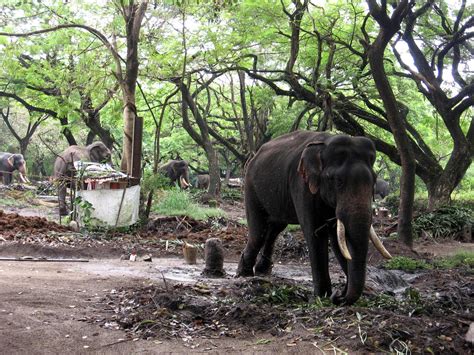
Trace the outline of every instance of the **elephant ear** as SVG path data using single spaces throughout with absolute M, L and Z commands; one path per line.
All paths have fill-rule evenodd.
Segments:
M 106 157 L 108 148 L 101 142 L 95 142 L 88 146 L 87 148 L 89 151 L 89 156 L 92 162 L 102 162 Z
M 7 157 L 7 162 L 11 168 L 14 168 L 14 155 L 11 155 L 8 159 Z
M 301 155 L 298 167 L 298 173 L 302 176 L 303 180 L 307 183 L 310 190 L 312 194 L 316 194 L 318 192 L 319 184 L 320 174 L 322 170 L 322 165 L 320 155 L 321 150 L 324 146 L 324 142 L 321 141 L 311 142 L 312 143 L 307 144 Z

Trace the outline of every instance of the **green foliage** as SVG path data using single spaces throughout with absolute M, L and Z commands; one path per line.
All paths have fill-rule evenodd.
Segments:
M 190 194 L 177 188 L 166 191 L 164 198 L 154 207 L 154 211 L 161 214 L 170 216 L 185 215 L 198 220 L 203 220 L 212 217 L 219 217 L 225 214 L 220 208 L 208 208 L 200 206 L 192 201 Z
M 453 255 L 438 259 L 434 261 L 434 265 L 438 268 L 446 269 L 450 269 L 460 267 L 474 268 L 474 252 L 466 251 L 461 251 Z
M 91 216 L 94 209 L 93 205 L 88 201 L 84 199 L 80 196 L 77 196 L 74 200 L 74 205 L 76 208 L 77 213 L 81 216 L 80 217 L 82 223 L 85 227 L 89 226 L 92 221 L 92 220 Z
M 149 173 L 151 174 L 146 174 L 143 179 L 141 185 L 141 187 L 144 193 L 148 193 L 152 190 L 163 189 L 169 189 L 170 187 L 169 178 L 165 176 L 162 174 L 157 174 Z
M 444 206 L 432 212 L 420 214 L 413 222 L 413 227 L 414 231 L 418 236 L 423 231 L 429 232 L 435 239 L 446 238 L 452 238 L 457 236 L 461 232 L 463 227 L 467 224 L 474 224 L 474 218 L 473 211 L 467 208 L 458 206 Z
M 265 284 L 266 288 L 263 298 L 264 302 L 268 302 L 274 304 L 298 304 L 302 302 L 307 302 L 307 296 L 308 290 L 297 286 L 281 285 L 274 285 L 269 283 Z
M 424 311 L 429 311 L 430 303 L 423 300 L 418 290 L 413 288 L 407 288 L 403 294 L 403 298 L 399 299 L 391 295 L 385 294 L 383 293 L 368 297 L 362 297 L 356 302 L 356 306 L 372 309 L 373 308 L 379 308 L 389 310 L 394 310 L 398 311 L 408 309 L 409 311 L 409 315 L 422 313 Z
M 2 197 L 0 197 L 0 206 L 11 207 L 18 207 L 23 205 L 22 201 L 21 201 L 17 199 L 6 196 Z
M 291 224 L 286 227 L 285 231 L 292 232 L 300 231 L 301 230 L 301 226 L 298 224 Z
M 396 256 L 391 259 L 384 264 L 385 269 L 392 269 L 408 271 L 413 271 L 417 270 L 430 269 L 432 266 L 423 260 L 416 260 L 412 258 L 401 256 Z
M 243 199 L 243 193 L 240 189 L 232 188 L 223 188 L 221 191 L 221 197 L 223 200 L 234 201 L 239 201 Z

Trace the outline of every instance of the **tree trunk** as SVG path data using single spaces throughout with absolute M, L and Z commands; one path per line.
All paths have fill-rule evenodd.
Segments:
M 375 0 L 369 0 L 369 7 L 372 15 L 380 25 L 380 30 L 376 39 L 369 49 L 369 62 L 375 84 L 380 95 L 387 115 L 387 120 L 393 133 L 397 148 L 400 154 L 402 169 L 400 188 L 400 201 L 398 219 L 398 234 L 402 241 L 411 248 L 413 245 L 412 222 L 415 187 L 415 159 L 413 150 L 409 140 L 405 125 L 405 119 L 404 114 L 400 111 L 394 94 L 384 68 L 384 52 L 387 45 L 390 40 L 400 28 L 400 24 L 406 14 L 408 7 L 408 1 L 404 0 L 399 3 L 393 13 L 390 19 L 386 12 L 386 8 L 380 8 Z
M 428 202 L 428 209 L 431 211 L 442 206 L 451 203 L 451 195 L 455 188 L 457 187 L 465 173 L 471 164 L 472 160 L 471 156 L 468 152 L 455 148 L 442 174 L 438 178 L 427 184 L 429 201 Z
M 211 196 L 216 197 L 220 196 L 220 190 L 221 186 L 220 179 L 220 173 L 217 153 L 210 141 L 205 143 L 205 149 L 209 164 L 209 170 L 210 180 L 208 192 Z
M 254 127 L 253 126 L 252 121 L 249 116 L 247 107 L 246 98 L 245 72 L 241 71 L 238 71 L 239 80 L 240 88 L 240 98 L 241 102 L 242 114 L 244 125 L 244 127 L 247 138 L 248 153 L 251 154 L 255 153 L 254 131 Z
M 135 94 L 139 67 L 138 54 L 138 49 L 139 37 L 141 25 L 148 4 L 147 0 L 143 0 L 137 4 L 132 1 L 127 4 L 121 2 L 122 12 L 126 27 L 126 33 L 127 51 L 125 67 L 125 75 L 121 77 L 121 68 L 118 76 L 123 96 L 123 117 L 124 121 L 123 154 L 121 164 L 121 170 L 132 176 L 132 152 L 133 146 L 132 142 L 133 136 L 134 123 L 137 116 Z M 141 159 L 141 152 L 135 152 L 134 160 Z

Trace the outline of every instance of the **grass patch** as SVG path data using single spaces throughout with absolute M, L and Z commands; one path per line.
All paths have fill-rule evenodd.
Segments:
M 243 218 L 245 219 L 240 219 L 236 222 L 242 225 L 246 226 L 248 225 L 247 220 L 248 219 Z
M 286 227 L 285 231 L 290 232 L 295 232 L 301 230 L 301 228 L 299 224 L 290 224 Z
M 417 260 L 412 258 L 401 256 L 396 256 L 391 259 L 384 264 L 385 269 L 392 269 L 407 271 L 411 271 L 427 269 L 431 269 L 432 267 L 430 264 L 423 260 Z
M 419 314 L 429 312 L 430 308 L 430 304 L 423 300 L 418 290 L 413 288 L 409 288 L 405 290 L 402 298 L 398 299 L 394 296 L 382 293 L 377 295 L 366 297 L 361 297 L 355 304 L 355 306 L 372 309 L 377 308 L 391 311 L 404 312 L 408 312 L 410 316 L 414 314 Z
M 23 205 L 22 201 L 17 199 L 7 197 L 3 197 L 1 198 L 0 199 L 0 206 L 7 207 L 18 207 Z
M 446 269 L 450 269 L 459 267 L 463 267 L 474 268 L 474 253 L 467 251 L 460 251 L 454 255 L 438 259 L 434 261 L 434 265 L 439 268 Z
M 213 217 L 220 217 L 225 215 L 224 211 L 218 208 L 213 208 L 203 207 L 192 201 L 190 195 L 185 191 L 178 189 L 171 189 L 165 193 L 163 197 L 158 204 L 154 207 L 154 211 L 160 214 L 170 216 L 185 215 L 198 220 L 204 220 Z

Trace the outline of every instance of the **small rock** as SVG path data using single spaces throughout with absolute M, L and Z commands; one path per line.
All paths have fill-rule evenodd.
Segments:
M 152 256 L 149 254 L 147 254 L 142 257 L 142 261 L 149 262 L 153 261 L 152 260 Z
M 70 227 L 72 231 L 77 232 L 79 232 L 80 228 L 79 227 L 79 223 L 78 225 L 77 221 L 72 220 L 69 224 L 69 228 Z

